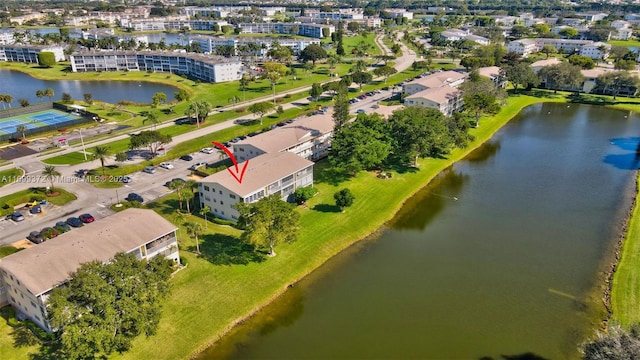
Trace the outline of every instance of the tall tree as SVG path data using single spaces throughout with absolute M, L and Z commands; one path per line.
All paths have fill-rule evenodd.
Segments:
M 42 101 L 42 99 L 45 95 L 44 94 L 44 90 L 37 89 L 35 93 L 36 97 L 38 97 L 39 100 Z
M 614 71 L 612 72 L 608 72 L 601 75 L 596 79 L 597 88 L 601 93 L 613 95 L 614 101 L 618 95 L 623 89 L 627 89 L 626 93 L 635 94 L 640 84 L 639 79 L 626 71 Z
M 352 193 L 348 188 L 344 188 L 339 191 L 335 193 L 334 194 L 334 199 L 336 203 L 336 204 L 340 209 L 340 210 L 344 212 L 344 208 L 352 205 L 355 199 L 355 197 Z
M 281 78 L 285 76 L 288 70 L 286 66 L 282 64 L 271 62 L 266 62 L 263 67 L 262 77 L 268 79 L 272 88 L 273 92 L 273 103 L 276 104 L 276 85 Z
M 44 89 L 43 94 L 43 96 L 45 96 L 49 98 L 49 100 L 50 102 L 55 95 L 55 94 L 54 90 L 52 88 L 48 87 L 49 88 Z
M 240 203 L 236 204 L 237 209 L 240 214 L 239 223 L 245 230 L 242 235 L 242 239 L 259 246 L 268 246 L 270 256 L 275 256 L 275 246 L 282 242 L 292 242 L 297 239 L 299 224 L 299 214 L 295 209 L 293 205 L 283 201 L 279 195 L 275 194 L 253 203 Z
M 211 208 L 207 205 L 206 205 L 200 209 L 199 213 L 204 217 L 205 223 L 205 228 L 208 226 L 207 215 L 208 214 L 211 212 Z
M 244 73 L 239 81 L 240 90 L 241 89 L 243 93 L 243 101 L 246 101 L 246 89 L 253 79 L 250 75 Z
M 188 101 L 190 98 L 190 96 L 189 92 L 184 89 L 181 89 L 175 92 L 174 93 L 174 98 L 178 101 Z
M 391 149 L 391 142 L 388 125 L 384 119 L 378 114 L 369 115 L 359 115 L 356 120 L 343 126 L 340 131 L 335 133 L 331 143 L 332 147 L 329 157 L 330 164 L 335 168 L 348 173 L 354 176 L 361 170 L 370 170 L 379 167 L 388 156 Z
M 45 165 L 44 170 L 43 168 L 42 175 L 46 178 L 44 179 L 49 179 L 51 182 L 51 188 L 50 190 L 52 194 L 55 191 L 54 188 L 54 183 L 53 181 L 55 177 L 60 176 L 61 176 L 61 173 L 52 165 Z
M 157 105 L 163 104 L 167 102 L 167 95 L 163 92 L 156 92 L 152 97 L 152 102 L 151 104 L 153 108 L 155 108 L 159 106 Z
M 565 62 L 544 67 L 540 70 L 539 75 L 542 80 L 546 83 L 547 88 L 553 89 L 555 94 L 560 89 L 566 89 L 571 90 L 577 88 L 582 82 L 584 78 L 579 67 Z
M 335 123 L 335 128 L 334 132 L 336 133 L 340 131 L 342 127 L 346 124 L 349 119 L 349 107 L 350 103 L 347 95 L 347 91 L 346 87 L 339 87 L 334 106 L 334 111 L 332 116 Z
M 503 76 L 506 80 L 510 82 L 514 88 L 514 92 L 517 93 L 519 87 L 537 86 L 540 82 L 539 77 L 535 73 L 529 64 L 523 62 L 519 62 L 514 65 L 510 65 L 506 64 L 502 66 L 500 72 L 500 76 Z
M 141 131 L 138 135 L 133 135 L 130 139 L 130 149 L 136 149 L 144 147 L 148 147 L 150 153 L 153 158 L 156 155 L 158 150 L 161 146 L 169 143 L 172 139 L 171 135 L 163 134 L 156 130 L 147 131 Z
M 44 67 L 48 68 L 53 67 L 56 63 L 55 54 L 52 52 L 43 51 L 43 52 L 38 53 L 37 57 L 38 59 L 38 64 L 42 67 Z
M 554 46 L 549 44 L 546 44 L 542 47 L 541 52 L 545 54 L 547 59 L 548 59 L 551 54 L 555 54 L 559 51 Z
M 183 195 L 183 190 L 186 186 L 186 182 L 185 181 L 175 180 L 171 180 L 173 181 L 169 182 L 168 187 L 171 190 L 176 191 L 176 193 L 178 197 L 180 210 L 179 212 L 181 213 L 183 208 L 183 202 L 182 204 L 184 193 Z
M 161 121 L 157 113 L 153 111 L 148 111 L 147 114 L 146 118 L 143 120 L 143 124 L 148 122 L 149 123 L 153 126 L 153 130 L 156 130 L 157 126 L 157 125 L 161 123 Z
M 482 114 L 494 114 L 498 112 L 500 108 L 500 104 L 506 97 L 506 93 L 503 89 L 496 87 L 491 79 L 477 75 L 477 73 L 472 72 L 469 80 L 464 82 L 460 87 L 463 94 L 464 107 L 465 111 L 472 113 L 475 118 L 475 126 L 479 126 L 479 119 Z
M 135 255 L 120 253 L 107 263 L 93 262 L 83 264 L 71 277 L 67 283 L 54 289 L 48 301 L 48 310 L 51 324 L 55 331 L 60 350 L 52 357 L 68 359 L 91 359 L 129 350 L 134 339 L 141 334 L 152 335 L 156 332 L 161 313 L 161 302 L 169 293 L 168 281 L 171 273 L 171 261 L 159 255 L 148 261 L 136 259 Z
M 190 103 L 185 111 L 185 115 L 190 117 L 195 116 L 196 122 L 199 128 L 200 123 L 205 121 L 208 115 L 212 108 L 210 103 L 206 101 L 195 101 Z
M 310 44 L 303 49 L 299 55 L 299 59 L 303 62 L 311 61 L 315 65 L 316 61 L 328 58 L 327 57 L 327 53 L 320 45 L 314 44 Z
M 10 109 L 12 107 L 13 97 L 11 94 L 4 94 L 3 99 L 4 103 L 7 103 L 9 106 Z
M 413 159 L 413 166 L 418 167 L 418 159 L 421 157 L 437 157 L 448 153 L 453 144 L 453 140 L 445 123 L 445 117 L 439 110 L 418 106 L 412 106 L 396 111 L 388 118 L 391 125 L 391 135 L 394 141 L 394 154 L 402 160 L 408 161 Z
M 398 71 L 393 67 L 388 65 L 384 65 L 384 66 L 374 69 L 373 73 L 377 76 L 385 77 L 384 78 L 384 82 L 386 83 L 388 79 L 388 77 L 396 73 Z
M 200 255 L 199 242 L 199 238 L 203 233 L 202 227 L 200 223 L 196 222 L 188 222 L 186 226 L 187 233 L 195 238 L 196 246 L 196 252 L 199 256 Z
M 321 85 L 318 83 L 313 83 L 311 88 L 309 94 L 313 99 L 316 103 L 322 94 L 323 93 L 323 89 Z
M 25 132 L 27 131 L 27 127 L 26 126 L 21 124 L 16 127 L 16 131 L 20 133 L 21 133 L 23 142 L 25 139 L 26 141 Z
M 372 77 L 371 73 L 367 72 L 359 71 L 352 74 L 351 73 L 352 79 L 352 80 L 359 85 L 359 88 L 361 92 L 362 90 L 362 85 L 371 82 L 373 77 Z
M 270 102 L 257 102 L 259 103 L 254 103 L 249 106 L 248 109 L 252 114 L 258 115 L 260 120 L 260 124 L 262 125 L 263 121 L 263 116 L 274 108 L 274 104 Z
M 110 155 L 110 151 L 108 147 L 104 146 L 95 146 L 94 151 L 92 156 L 94 160 L 96 159 L 100 160 L 103 176 L 105 175 L 105 168 L 104 166 L 106 158 Z

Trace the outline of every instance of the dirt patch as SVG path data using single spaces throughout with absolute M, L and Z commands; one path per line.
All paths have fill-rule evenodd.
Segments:
M 10 245 L 13 246 L 13 247 L 21 249 L 26 249 L 35 246 L 33 243 L 25 239 L 14 242 Z

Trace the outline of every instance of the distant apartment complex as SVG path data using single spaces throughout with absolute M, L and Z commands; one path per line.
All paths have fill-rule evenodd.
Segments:
M 524 57 L 532 53 L 540 51 L 545 45 L 550 45 L 560 52 L 571 53 L 577 53 L 583 56 L 587 56 L 593 59 L 601 59 L 607 57 L 611 48 L 610 44 L 588 40 L 559 39 L 547 38 L 537 38 L 535 39 L 524 39 L 512 41 L 507 45 L 507 51 L 516 53 L 521 55 Z
M 472 41 L 478 44 L 483 45 L 487 45 L 490 43 L 489 39 L 484 37 L 471 34 L 468 30 L 454 29 L 447 29 L 438 34 L 443 40 L 452 41 L 456 41 L 465 40 Z
M 276 194 L 286 201 L 291 201 L 292 194 L 298 187 L 313 186 L 313 167 L 314 163 L 290 152 L 265 153 L 249 160 L 242 182 L 238 182 L 228 171 L 222 171 L 206 177 L 198 181 L 199 196 L 201 208 L 209 206 L 213 215 L 220 218 L 236 221 L 240 215 L 234 206 L 238 203 L 253 203 L 264 197 Z M 238 164 L 239 169 L 244 168 L 246 161 Z
M 134 31 L 155 31 L 176 30 L 174 31 L 185 29 L 207 31 L 213 31 L 215 26 L 219 26 L 228 25 L 227 21 L 207 19 L 189 19 L 185 17 L 167 17 L 163 18 L 127 19 L 120 20 L 120 27 Z
M 10 304 L 20 313 L 48 332 L 52 330 L 47 319 L 46 303 L 53 289 L 65 283 L 69 278 L 82 264 L 94 261 L 107 262 L 118 253 L 132 253 L 139 259 L 150 259 L 156 256 L 163 256 L 178 263 L 179 257 L 175 226 L 151 210 L 131 208 L 88 225 L 60 235 L 43 243 L 0 259 L 0 306 Z
M 250 55 L 254 56 L 265 56 L 275 41 L 282 46 L 289 47 L 294 55 L 297 55 L 308 46 L 312 44 L 320 44 L 320 39 L 298 39 L 278 38 L 278 39 L 262 37 L 218 37 L 202 35 L 191 36 L 191 43 L 197 43 L 203 53 L 214 53 L 218 46 L 231 46 L 236 50 L 236 54 L 240 56 L 238 47 L 250 43 L 255 43 L 260 48 Z
M 323 28 L 327 32 L 326 37 L 330 37 L 333 32 L 335 32 L 335 26 L 333 25 L 314 24 L 292 23 L 242 23 L 238 25 L 243 33 L 267 33 L 288 34 L 304 36 L 316 38 L 325 38 L 325 34 L 323 34 Z
M 42 52 L 50 52 L 54 54 L 56 61 L 65 61 L 64 48 L 59 46 L 49 46 L 27 45 L 19 45 L 15 44 L 13 45 L 4 45 L 0 46 L 0 61 L 7 61 L 31 63 L 38 63 L 38 54 Z
M 319 114 L 299 119 L 294 122 L 246 139 L 233 145 L 233 151 L 236 158 L 240 161 L 248 160 L 260 155 L 267 153 L 284 152 L 291 152 L 307 160 L 316 161 L 328 156 L 332 136 L 335 123 L 331 114 Z
M 185 75 L 207 82 L 213 83 L 239 80 L 242 75 L 242 63 L 236 59 L 190 53 L 156 52 L 126 52 L 122 51 L 110 52 L 97 52 L 77 53 L 70 55 L 72 71 L 77 72 L 104 71 L 141 71 L 164 72 Z

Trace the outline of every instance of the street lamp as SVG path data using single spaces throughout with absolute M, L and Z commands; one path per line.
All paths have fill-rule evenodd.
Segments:
M 80 134 L 81 143 L 82 147 L 83 154 L 84 156 L 84 160 L 87 161 L 87 155 L 85 149 L 85 145 L 84 143 L 81 129 L 77 129 L 77 130 Z

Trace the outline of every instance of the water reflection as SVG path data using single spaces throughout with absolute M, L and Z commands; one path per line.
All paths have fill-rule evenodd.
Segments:
M 615 138 L 610 140 L 611 145 L 614 145 L 627 152 L 619 154 L 608 154 L 604 157 L 603 162 L 611 165 L 619 169 L 626 170 L 637 170 L 640 164 L 640 137 L 626 137 L 624 138 Z
M 452 204 L 456 202 L 464 184 L 468 181 L 469 177 L 461 173 L 455 171 L 450 167 L 437 176 L 428 186 L 421 190 L 408 200 L 393 220 L 389 223 L 389 227 L 398 230 L 422 230 L 444 210 L 445 206 Z M 432 189 L 438 189 L 436 193 Z
M 501 143 L 497 140 L 493 140 L 488 142 L 484 144 L 476 150 L 474 151 L 466 157 L 466 161 L 473 163 L 479 163 L 485 161 L 490 158 L 496 155 L 500 151 L 501 147 Z

